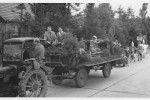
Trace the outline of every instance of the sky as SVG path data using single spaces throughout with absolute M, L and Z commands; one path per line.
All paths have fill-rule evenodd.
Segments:
M 135 16 L 138 16 L 139 15 L 139 11 L 142 6 L 142 3 L 150 3 L 150 2 L 150 0 L 22 0 L 24 1 L 20 0 L 0 0 L 0 3 L 97 3 L 95 4 L 102 3 L 110 3 L 110 6 L 111 4 L 113 10 L 116 10 L 121 4 L 122 6 L 126 11 L 128 7 L 131 7 L 133 10 L 135 14 Z M 150 16 L 150 4 L 149 5 L 147 10 L 148 10 L 147 16 Z M 85 5 L 82 5 L 81 7 L 82 11 L 85 7 Z
M 141 7 L 142 9 L 142 6 L 143 2 L 139 2 L 137 1 L 139 0 L 129 0 L 131 1 L 127 0 L 125 0 L 129 2 L 119 2 L 115 0 L 113 1 L 115 2 L 106 2 L 111 4 L 109 5 L 111 5 L 113 10 L 117 10 L 120 5 L 121 5 L 122 8 L 126 11 L 128 7 L 131 7 L 133 9 L 134 13 L 135 16 L 139 16 L 139 11 Z M 147 16 L 150 16 L 150 3 L 147 10 L 148 11 Z M 86 4 L 82 4 L 81 6 L 81 10 L 83 10 L 84 9 Z M 96 2 L 96 7 L 99 3 Z M 144 3 L 148 3 L 146 2 L 144 2 Z M 99 2 L 102 3 L 104 2 Z

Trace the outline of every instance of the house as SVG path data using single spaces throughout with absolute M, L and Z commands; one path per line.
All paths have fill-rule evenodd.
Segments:
M 0 3 L 0 16 L 4 19 L 6 23 L 5 24 L 5 39 L 10 38 L 12 38 L 12 36 L 17 35 L 18 35 L 19 31 L 19 30 L 21 26 L 18 22 L 19 21 L 21 21 L 21 16 L 20 18 L 21 12 L 21 10 L 16 8 L 20 5 L 22 4 L 20 3 Z M 26 9 L 23 9 L 23 15 L 27 12 L 28 12 L 32 13 L 31 12 L 30 6 L 26 3 L 24 3 L 24 5 Z M 23 32 L 25 31 L 24 29 Z
M 3 35 L 2 35 L 5 31 L 5 23 L 4 19 L 0 16 L 0 55 L 1 53 L 2 43 Z

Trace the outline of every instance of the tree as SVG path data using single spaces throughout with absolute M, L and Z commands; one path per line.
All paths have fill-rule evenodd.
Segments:
M 19 20 L 20 25 L 19 36 L 21 36 L 23 31 L 22 32 L 23 26 L 23 22 L 22 24 L 23 20 L 22 21 L 23 17 L 23 10 L 26 9 L 25 5 L 26 4 L 22 3 L 20 4 L 16 7 L 19 11 L 20 9 L 20 22 Z
M 86 8 L 84 12 L 85 14 L 85 19 L 84 26 L 85 34 L 87 35 L 83 35 L 86 37 L 84 38 L 91 39 L 92 36 L 95 35 L 99 38 L 106 38 L 109 32 L 113 19 L 114 14 L 109 3 L 105 3 L 99 4 L 99 6 L 98 7 L 94 7 L 95 4 L 91 3 L 90 3 L 86 5 Z
M 132 8 L 130 7 L 128 7 L 127 12 L 128 17 L 129 19 L 134 18 L 134 13 Z
M 97 19 L 96 17 L 97 27 L 97 32 L 96 32 L 99 37 L 102 38 L 104 38 L 102 37 L 106 38 L 110 29 L 110 28 L 112 25 L 114 14 L 109 3 L 101 3 L 103 4 L 99 4 L 99 5 L 96 9 L 96 15 Z
M 37 3 L 33 4 L 30 4 L 33 14 L 34 12 L 35 18 L 35 24 L 33 32 L 36 28 L 38 32 L 38 33 L 43 34 L 46 29 L 47 26 L 52 26 L 53 30 L 53 31 L 57 32 L 58 31 L 58 27 L 62 27 L 63 29 L 67 27 L 68 28 L 69 26 L 69 28 L 73 26 L 75 24 L 73 23 L 72 22 L 72 18 L 71 11 L 74 10 L 78 10 L 77 7 L 81 4 L 77 3 L 73 4 L 69 3 Z M 40 26 L 37 26 L 35 25 L 39 25 Z
M 145 32 L 143 33 L 147 34 L 148 31 L 147 31 L 145 23 L 146 14 L 147 14 L 148 3 L 143 3 L 142 8 L 140 10 L 139 16 L 141 17 L 143 25 L 145 28 Z
M 83 37 L 87 39 L 90 39 L 94 32 L 95 34 L 96 32 L 96 26 L 95 17 L 96 19 L 95 15 L 96 17 L 94 10 L 94 5 L 96 4 L 92 3 L 88 3 L 86 6 L 86 9 L 84 10 L 85 18 L 84 27 L 83 28 L 84 32 Z
M 132 40 L 135 44 L 136 42 L 136 34 L 137 36 L 136 31 L 136 26 L 137 22 L 136 24 L 136 18 L 135 20 L 133 9 L 129 7 L 126 12 L 120 5 L 116 12 L 119 16 L 119 18 L 115 20 L 118 20 L 115 22 L 118 22 L 114 25 L 116 29 L 115 33 L 116 33 L 115 35 L 116 39 L 120 41 L 122 44 L 122 45 L 126 46 L 127 45 L 131 45 Z

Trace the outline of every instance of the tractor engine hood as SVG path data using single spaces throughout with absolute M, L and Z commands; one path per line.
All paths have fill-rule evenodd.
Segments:
M 17 66 L 15 65 L 7 65 L 9 66 L 1 67 L 0 70 L 0 78 L 4 78 L 9 75 L 11 77 L 15 76 L 17 73 Z

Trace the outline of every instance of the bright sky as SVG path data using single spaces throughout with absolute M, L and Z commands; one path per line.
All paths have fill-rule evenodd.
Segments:
M 128 7 L 131 7 L 134 11 L 135 15 L 137 16 L 139 15 L 139 11 L 142 6 L 142 3 L 150 3 L 150 1 L 150 0 L 22 0 L 24 1 L 20 0 L 0 0 L 1 3 L 110 3 L 110 6 L 111 4 L 113 10 L 115 10 L 120 6 L 118 5 L 122 5 L 122 6 L 126 11 Z M 147 16 L 150 16 L 150 4 L 149 4 L 148 8 L 148 12 Z M 81 8 L 82 9 L 86 6 L 84 5 L 82 5 Z
M 139 2 L 137 1 L 139 0 L 129 0 L 131 1 L 127 0 L 125 1 L 127 2 L 120 2 L 116 0 L 112 1 L 114 2 L 106 2 L 111 4 L 109 5 L 111 5 L 113 10 L 117 10 L 120 5 L 121 5 L 122 8 L 124 8 L 125 12 L 129 6 L 130 7 L 133 9 L 134 13 L 135 16 L 139 16 L 139 11 L 141 7 L 142 9 L 142 6 L 143 2 Z M 148 10 L 147 16 L 150 16 L 150 3 L 148 6 L 147 12 Z M 86 4 L 82 4 L 81 7 L 81 9 L 84 9 Z M 96 2 L 96 5 L 100 4 Z M 99 3 L 103 3 L 105 2 L 101 2 Z M 144 2 L 144 3 L 148 3 L 146 2 Z
M 142 6 L 143 2 L 139 2 L 138 0 L 129 0 L 131 1 L 126 0 L 129 2 L 122 2 L 124 3 L 118 2 L 111 2 L 110 5 L 111 5 L 113 10 L 117 10 L 120 4 L 124 9 L 125 10 L 127 10 L 128 7 L 131 7 L 133 9 L 135 16 L 139 16 L 139 11 L 141 7 L 142 9 Z M 150 6 L 149 4 L 147 11 L 148 11 L 147 16 L 150 16 Z M 147 3 L 147 2 L 146 1 L 146 3 Z

